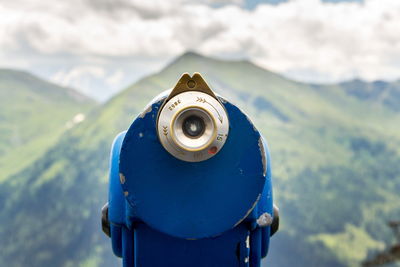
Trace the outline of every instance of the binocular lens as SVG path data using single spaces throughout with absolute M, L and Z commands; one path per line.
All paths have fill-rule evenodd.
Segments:
M 198 116 L 194 115 L 187 117 L 184 121 L 182 125 L 182 129 L 185 135 L 191 138 L 196 138 L 200 136 L 204 133 L 205 128 L 205 124 L 203 119 Z
M 177 94 L 165 103 L 158 116 L 157 129 L 159 138 L 164 148 L 173 156 L 184 161 L 191 162 L 199 162 L 210 158 L 218 152 L 224 144 L 229 130 L 229 123 L 226 112 L 222 104 L 214 97 L 203 92 L 192 91 L 188 91 Z

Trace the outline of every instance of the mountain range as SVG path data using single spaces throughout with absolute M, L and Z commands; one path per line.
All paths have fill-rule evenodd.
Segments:
M 31 164 L 42 155 L 44 151 L 55 143 L 63 132 L 65 128 L 84 118 L 84 113 L 95 106 L 95 102 L 87 97 L 70 88 L 64 88 L 45 81 L 30 74 L 25 72 L 6 69 L 0 69 L 0 182 L 10 175 L 15 173 Z
M 267 266 L 357 266 L 376 251 L 395 241 L 385 221 L 400 217 L 400 82 L 366 82 L 358 80 L 326 85 L 296 82 L 262 68 L 248 61 L 224 61 L 189 52 L 177 58 L 158 73 L 145 77 L 104 103 L 99 105 L 72 90 L 59 87 L 43 81 L 37 86 L 29 86 L 38 80 L 29 74 L 5 70 L 0 73 L 1 114 L 38 112 L 38 121 L 23 116 L 11 117 L 3 123 L 0 142 L 2 177 L 0 189 L 0 239 L 2 243 L 0 262 L 8 262 L 12 266 L 119 266 L 119 261 L 112 254 L 109 239 L 101 232 L 100 209 L 107 200 L 107 175 L 110 147 L 115 135 L 128 128 L 137 115 L 153 97 L 162 91 L 173 87 L 182 73 L 200 72 L 214 91 L 236 104 L 249 115 L 267 140 L 271 150 L 275 202 L 281 209 L 281 230 L 272 238 L 269 255 L 263 264 Z M 14 151 L 14 145 L 8 139 L 15 138 L 15 126 L 32 142 L 27 151 L 41 151 L 20 166 L 17 162 L 24 153 Z M 38 95 L 42 102 L 31 101 L 25 97 L 9 98 L 18 89 L 25 95 Z M 10 153 L 15 160 L 5 159 Z M 79 120 L 75 119 L 77 114 L 82 114 Z

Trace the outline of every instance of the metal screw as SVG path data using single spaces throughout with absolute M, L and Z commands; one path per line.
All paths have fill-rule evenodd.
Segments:
M 196 86 L 196 82 L 194 80 L 190 80 L 187 82 L 187 86 L 190 88 L 194 88 Z

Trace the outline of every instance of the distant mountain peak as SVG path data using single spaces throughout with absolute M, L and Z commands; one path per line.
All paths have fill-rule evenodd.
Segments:
M 247 59 L 228 59 L 221 57 L 217 55 L 205 55 L 195 51 L 189 50 L 178 56 L 175 59 L 176 61 L 181 60 L 209 60 L 215 62 L 219 61 L 220 62 L 239 63 L 247 63 L 256 66 L 254 63 Z
M 180 63 L 186 66 L 190 62 L 197 63 L 201 62 L 202 64 L 206 63 L 207 64 L 216 64 L 214 63 L 229 64 L 229 65 L 236 64 L 239 66 L 244 67 L 243 65 L 247 65 L 246 67 L 250 67 L 266 73 L 281 77 L 281 78 L 286 79 L 286 78 L 279 74 L 271 71 L 254 63 L 248 59 L 227 59 L 214 55 L 210 56 L 208 55 L 204 55 L 198 52 L 189 50 L 178 56 L 171 61 L 164 69 L 167 69 L 171 67 Z
M 180 62 L 185 62 L 185 63 L 189 61 L 200 61 L 211 60 L 215 60 L 215 59 L 201 54 L 197 52 L 191 51 L 187 51 L 182 54 L 174 58 L 166 67 L 176 64 Z
M 200 54 L 200 53 L 190 50 L 189 50 L 185 52 L 180 56 L 177 58 L 188 58 L 195 57 L 206 58 L 206 56 Z

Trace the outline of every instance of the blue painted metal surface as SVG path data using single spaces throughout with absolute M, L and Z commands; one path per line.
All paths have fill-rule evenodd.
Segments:
M 158 140 L 156 129 L 157 115 L 164 99 L 154 100 L 147 109 L 134 120 L 129 130 L 118 135 L 114 141 L 111 153 L 109 200 L 109 216 L 112 245 L 115 255 L 123 258 L 123 265 L 127 267 L 140 266 L 259 266 L 261 258 L 266 256 L 268 250 L 271 226 L 261 227 L 257 224 L 257 219 L 263 214 L 273 215 L 270 155 L 265 141 L 247 117 L 237 107 L 221 98 L 229 117 L 230 123 L 229 137 L 221 151 L 211 159 L 200 162 L 185 162 L 172 157 L 162 146 Z

